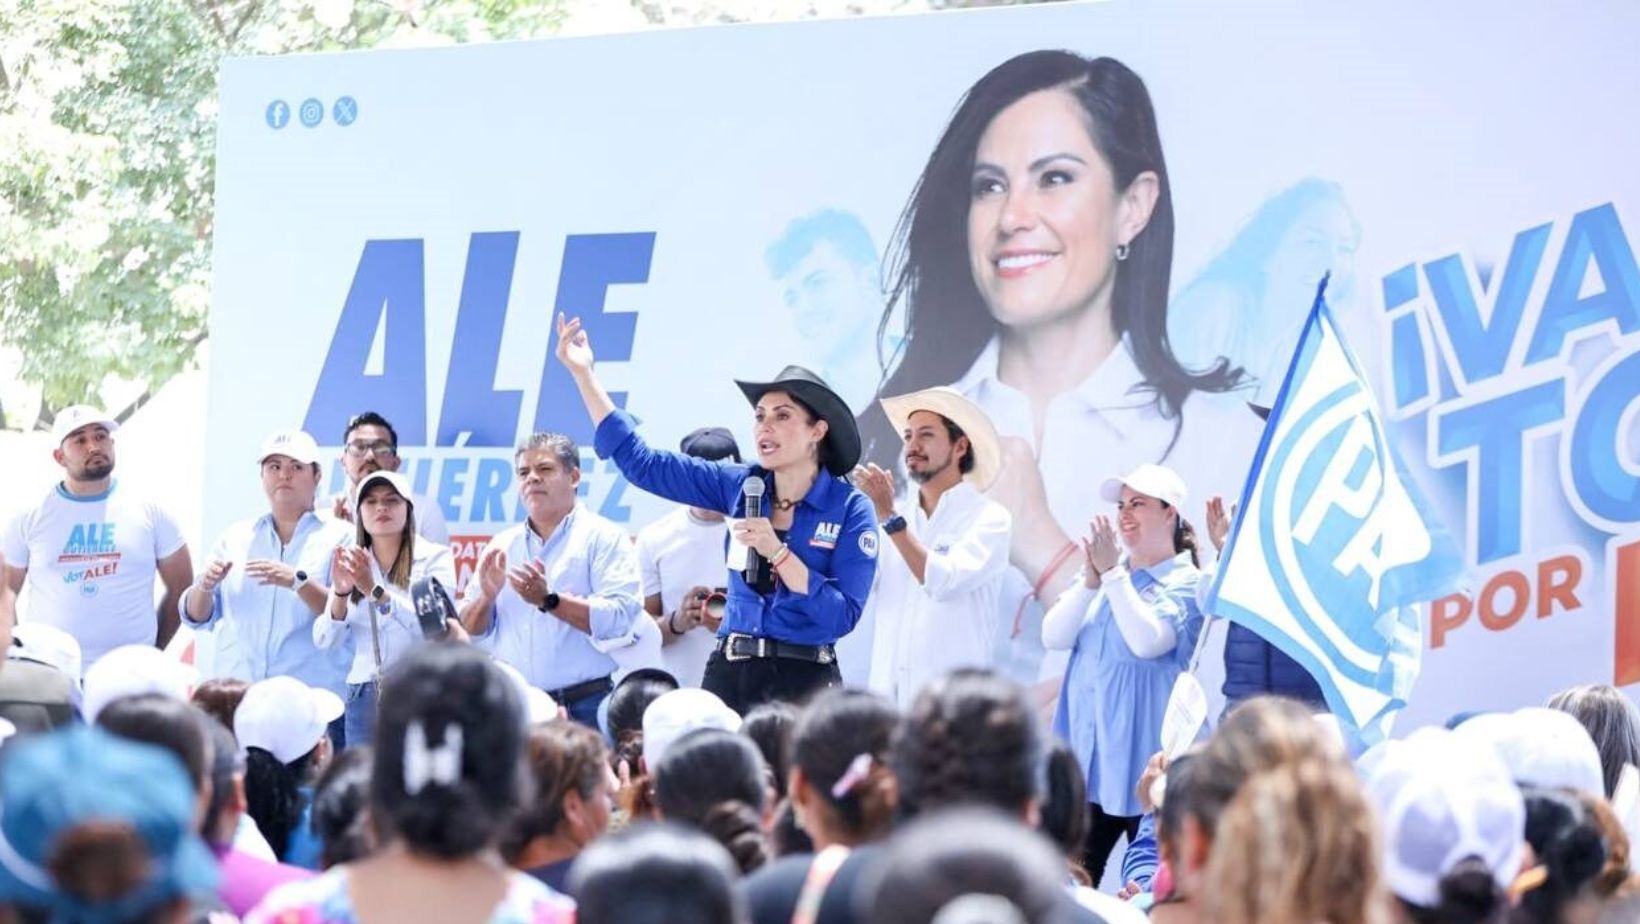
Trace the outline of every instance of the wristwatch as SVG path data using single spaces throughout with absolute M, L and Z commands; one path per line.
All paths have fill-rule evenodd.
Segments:
M 898 533 L 906 529 L 908 524 L 906 519 L 903 515 L 895 514 L 883 524 L 883 530 L 886 534 L 891 535 Z
M 550 612 L 556 609 L 561 601 L 560 595 L 555 592 L 548 591 L 542 603 L 539 608 L 542 612 Z
M 298 570 L 294 572 L 294 579 L 292 587 L 293 590 L 300 591 L 306 585 L 309 580 L 309 575 L 304 571 Z

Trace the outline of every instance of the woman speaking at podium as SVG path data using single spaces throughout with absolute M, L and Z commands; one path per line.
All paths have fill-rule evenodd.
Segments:
M 657 496 L 736 517 L 732 527 L 726 614 L 701 685 L 741 713 L 768 699 L 795 700 L 841 681 L 834 643 L 855 627 L 875 576 L 878 534 L 872 503 L 844 477 L 859 462 L 860 439 L 850 408 L 822 379 L 802 367 L 788 366 L 771 382 L 736 382 L 754 408 L 756 463 L 713 462 L 650 447 L 638 433 L 636 418 L 616 408 L 595 374 L 593 348 L 579 320 L 558 317 L 556 355 L 573 376 L 594 424 L 596 454 L 613 460 L 628 482 Z

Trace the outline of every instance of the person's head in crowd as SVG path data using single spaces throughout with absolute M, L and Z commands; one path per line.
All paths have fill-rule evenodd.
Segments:
M 1072 878 L 1082 885 L 1093 885 L 1081 861 L 1090 825 L 1085 775 L 1074 752 L 1065 742 L 1056 740 L 1050 748 L 1046 764 L 1046 783 L 1041 812 L 1041 829 L 1067 856 Z
M 718 843 L 686 826 L 644 821 L 598 840 L 579 856 L 570 874 L 569 887 L 577 902 L 576 917 L 578 924 L 740 924 L 744 919 L 740 899 L 733 884 L 739 873 L 733 860 Z
M 1605 796 L 1609 798 L 1614 794 L 1623 766 L 1630 763 L 1640 769 L 1640 712 L 1626 696 L 1614 687 L 1604 684 L 1592 684 L 1573 687 L 1555 695 L 1548 703 L 1548 707 L 1571 714 L 1583 725 L 1596 745 L 1601 762 Z
M 800 825 L 820 848 L 839 843 L 851 846 L 883 838 L 892 826 L 898 804 L 898 784 L 890 765 L 893 740 L 899 717 L 890 701 L 865 691 L 838 688 L 819 692 L 799 715 L 791 736 L 789 783 L 790 801 Z
M 1440 728 L 1422 728 L 1403 739 L 1386 742 L 1365 770 L 1368 791 L 1380 821 L 1382 869 L 1386 884 L 1396 898 L 1400 919 L 1408 924 L 1500 924 L 1509 909 L 1508 890 L 1519 872 L 1524 852 L 1525 804 L 1502 762 L 1486 748 L 1466 747 L 1456 734 Z
M 1038 822 L 1041 772 L 1045 754 L 1039 723 L 1020 686 L 988 670 L 965 669 L 951 672 L 928 685 L 919 695 L 901 723 L 893 748 L 892 767 L 898 782 L 901 814 L 910 817 L 933 808 L 972 803 L 987 805 L 1024 817 L 1032 827 Z
M 160 747 L 174 755 L 183 766 L 196 797 L 196 821 L 203 820 L 212 797 L 211 788 L 212 745 L 207 733 L 207 717 L 188 703 L 161 694 L 145 694 L 116 699 L 101 709 L 95 723 L 102 729 L 121 738 Z
M 756 747 L 745 737 L 726 730 L 707 728 L 689 733 L 668 746 L 651 770 L 659 816 L 664 820 L 685 823 L 703 831 L 727 849 L 743 873 L 758 869 L 769 859 L 770 850 L 765 831 L 770 801 L 764 762 Z
M 1017 815 L 978 805 L 927 812 L 893 835 L 880 862 L 858 888 L 856 906 L 861 921 L 870 924 L 1037 924 L 1056 920 L 1069 899 L 1064 887 L 1064 861 L 1048 839 L 1020 824 Z
M 1606 850 L 1606 858 L 1601 870 L 1590 885 L 1595 897 L 1604 902 L 1639 884 L 1633 880 L 1630 864 L 1631 841 L 1615 810 L 1607 800 L 1584 792 L 1574 792 L 1599 831 Z
M 12 641 L 5 649 L 5 658 L 31 661 L 55 668 L 73 681 L 77 691 L 83 672 L 83 659 L 81 647 L 73 635 L 59 627 L 40 622 L 29 622 L 12 627 Z
M 217 722 L 206 720 L 202 725 L 210 746 L 211 760 L 209 768 L 210 796 L 200 828 L 206 843 L 214 847 L 226 847 L 232 844 L 241 819 L 247 808 L 244 789 L 245 761 L 244 755 L 230 731 Z
M 742 724 L 742 718 L 713 693 L 700 688 L 683 688 L 668 692 L 656 698 L 644 712 L 642 722 L 642 757 L 648 772 L 652 775 L 660 761 L 673 744 L 689 733 L 704 729 L 738 732 Z
M 572 858 L 609 829 L 617 782 L 607 760 L 608 751 L 601 734 L 569 720 L 556 720 L 534 725 L 528 735 L 524 760 L 534 783 L 534 796 L 522 807 L 502 842 L 503 856 L 514 866 L 526 871 Z
M 275 432 L 264 441 L 259 462 L 262 486 L 272 512 L 293 515 L 313 510 L 321 478 L 320 449 L 312 436 L 300 430 Z
M 192 899 L 210 900 L 216 885 L 216 866 L 196 830 L 196 796 L 182 763 L 165 748 L 128 740 L 98 728 L 73 726 L 21 741 L 7 750 L 0 768 L 0 843 L 0 908 L 11 907 L 22 921 L 92 921 L 107 924 L 179 924 L 190 919 Z
M 336 756 L 318 779 L 313 796 L 312 824 L 314 833 L 321 843 L 320 867 L 324 869 L 364 858 L 376 849 L 377 839 L 371 819 L 369 807 L 373 751 L 369 746 L 357 746 L 346 749 Z
M 679 683 L 672 674 L 658 668 L 641 668 L 631 672 L 621 679 L 605 702 L 603 711 L 604 733 L 612 746 L 611 761 L 616 762 L 626 758 L 630 771 L 636 772 L 642 753 L 643 717 L 650 704 L 664 694 L 679 689 Z
M 1222 814 L 1247 780 L 1258 773 L 1288 764 L 1312 760 L 1344 762 L 1335 739 L 1314 721 L 1309 710 L 1297 701 L 1275 696 L 1255 696 L 1232 708 L 1194 759 L 1189 776 L 1189 798 L 1181 800 L 1181 815 L 1170 833 L 1176 845 L 1176 862 L 1169 865 L 1174 889 L 1188 899 L 1203 895 L 1204 877 Z M 1170 773 L 1169 790 L 1175 784 Z
M 1155 902 L 1193 902 L 1198 896 L 1179 890 L 1176 871 L 1183 863 L 1180 836 L 1186 816 L 1200 809 L 1196 803 L 1200 790 L 1195 784 L 1195 771 L 1200 745 L 1186 750 L 1167 764 L 1160 790 L 1161 801 L 1156 807 L 1156 834 L 1158 865 L 1150 886 Z
M 83 715 L 88 722 L 95 722 L 102 709 L 108 704 L 120 698 L 148 694 L 158 694 L 185 702 L 198 675 L 191 666 L 185 665 L 169 654 L 150 645 L 128 645 L 115 648 L 89 667 L 83 681 Z
M 527 793 L 523 763 L 524 727 L 520 719 L 521 704 L 513 684 L 486 655 L 470 646 L 451 643 L 418 646 L 390 669 L 382 685 L 371 782 L 371 814 L 379 837 L 398 840 L 410 854 L 434 861 L 460 860 L 497 845 L 514 811 Z
M 790 739 L 797 715 L 797 709 L 788 702 L 772 701 L 755 706 L 745 714 L 740 731 L 756 745 L 769 771 L 771 788 L 776 799 L 785 799 L 790 762 L 789 757 Z
M 54 461 L 63 468 L 66 482 L 91 488 L 100 483 L 106 483 L 114 471 L 116 455 L 114 434 L 120 427 L 112 416 L 94 407 L 75 404 L 58 412 L 53 422 L 52 439 L 56 446 L 52 453 Z
M 1385 924 L 1388 909 L 1379 872 L 1379 855 L 1374 816 L 1357 773 L 1341 760 L 1303 759 L 1263 770 L 1246 781 L 1221 815 L 1209 861 L 1202 895 L 1204 919 L 1220 924 Z
M 247 766 L 245 784 L 249 813 L 279 859 L 287 859 L 291 836 L 310 807 L 311 788 L 332 753 L 326 728 L 343 713 L 342 699 L 328 690 L 310 687 L 291 677 L 273 677 L 250 685 L 234 715 L 236 737 L 246 754 Z
M 395 472 L 384 471 L 367 474 L 359 484 L 354 499 L 355 542 L 358 547 L 371 551 L 387 582 L 402 588 L 409 586 L 413 563 L 416 532 L 414 502 L 409 480 Z M 385 548 L 397 548 L 390 561 L 383 561 L 383 551 L 376 548 L 379 541 Z M 370 588 L 355 588 L 353 596 L 356 601 Z
M 1528 883 L 1535 882 L 1535 887 L 1527 887 L 1508 919 L 1511 924 L 1579 924 L 1594 917 L 1599 903 L 1594 887 L 1606 863 L 1607 852 L 1598 822 L 1589 814 L 1577 793 L 1528 785 L 1522 788 L 1526 811 L 1525 837 L 1538 866 Z
M 343 466 L 350 486 L 355 486 L 367 475 L 377 471 L 396 472 L 401 464 L 396 431 L 386 419 L 374 411 L 366 411 L 350 418 L 343 435 Z
M 561 433 L 540 432 L 532 434 L 515 451 L 515 463 L 520 501 L 532 523 L 555 524 L 564 518 L 575 506 L 577 499 L 577 487 L 581 478 L 579 449 L 571 438 Z
M 190 698 L 191 703 L 231 732 L 234 728 L 234 714 L 250 686 L 249 682 L 240 679 L 223 677 L 204 680 L 193 691 Z
M 1544 707 L 1526 707 L 1511 713 L 1489 713 L 1470 718 L 1455 729 L 1462 739 L 1477 746 L 1490 746 L 1507 767 L 1516 783 L 1523 786 L 1576 789 L 1601 797 L 1605 796 L 1604 779 L 1599 751 L 1589 733 L 1575 717 L 1560 710 Z

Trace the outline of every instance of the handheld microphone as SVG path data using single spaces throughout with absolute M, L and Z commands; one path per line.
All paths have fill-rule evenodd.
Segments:
M 763 503 L 766 488 L 762 479 L 755 474 L 746 478 L 742 486 L 744 505 L 743 518 L 760 518 L 764 516 Z M 759 553 L 748 547 L 744 574 L 744 578 L 748 585 L 755 585 L 765 566 L 765 561 Z

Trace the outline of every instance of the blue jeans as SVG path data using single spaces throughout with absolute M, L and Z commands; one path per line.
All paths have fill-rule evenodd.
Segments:
M 571 720 L 597 731 L 600 730 L 598 715 L 601 704 L 610 695 L 608 690 L 587 696 L 563 704 Z
M 360 684 L 349 684 L 344 716 L 345 740 L 349 748 L 372 744 L 377 715 L 377 684 L 373 681 Z

